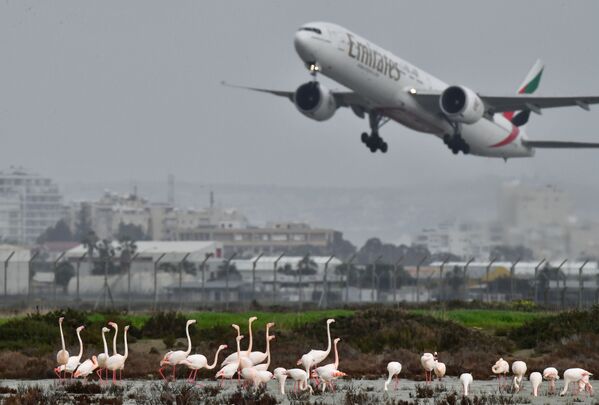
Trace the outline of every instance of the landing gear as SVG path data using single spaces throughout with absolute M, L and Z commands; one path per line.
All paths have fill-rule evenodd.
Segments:
M 461 135 L 460 128 L 460 124 L 456 123 L 450 122 L 454 130 L 454 134 L 452 135 L 447 134 L 443 136 L 443 141 L 453 153 L 453 154 L 457 155 L 460 151 L 466 155 L 470 153 L 470 147 L 465 141 Z
M 390 119 L 374 112 L 369 112 L 369 121 L 371 130 L 371 134 L 364 132 L 361 135 L 361 140 L 372 153 L 375 153 L 379 149 L 382 153 L 386 153 L 388 149 L 388 145 L 379 134 L 378 130 Z

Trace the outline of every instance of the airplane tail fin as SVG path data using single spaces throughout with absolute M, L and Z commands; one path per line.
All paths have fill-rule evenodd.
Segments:
M 517 91 L 518 94 L 531 94 L 535 92 L 540 83 L 544 67 L 542 60 L 538 59 L 537 60 L 524 79 Z M 522 126 L 527 123 L 530 115 L 530 110 L 524 110 L 519 112 L 509 111 L 504 113 L 504 116 L 516 126 Z

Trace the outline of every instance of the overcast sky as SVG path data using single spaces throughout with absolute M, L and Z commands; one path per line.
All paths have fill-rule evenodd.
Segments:
M 221 87 L 220 80 L 249 85 L 292 90 L 310 78 L 293 48 L 293 34 L 300 24 L 318 19 L 341 24 L 449 83 L 464 84 L 482 93 L 511 94 L 538 56 L 547 63 L 539 95 L 599 95 L 598 1 L 414 1 L 410 2 L 330 1 L 283 2 L 279 1 L 30 1 L 0 0 L 0 166 L 21 165 L 55 178 L 59 182 L 117 180 L 135 181 L 164 180 L 170 171 L 179 179 L 207 183 L 398 187 L 413 182 L 435 184 L 489 176 L 519 177 L 524 175 L 556 184 L 588 181 L 596 187 L 599 170 L 599 151 L 538 151 L 536 158 L 508 161 L 476 157 L 454 156 L 439 139 L 390 123 L 380 131 L 390 146 L 387 155 L 371 154 L 359 140 L 360 134 L 368 124 L 347 110 L 339 110 L 332 119 L 321 124 L 307 119 L 284 99 Z M 579 108 L 545 110 L 542 117 L 533 115 L 527 129 L 532 139 L 599 141 L 599 107 L 588 113 Z

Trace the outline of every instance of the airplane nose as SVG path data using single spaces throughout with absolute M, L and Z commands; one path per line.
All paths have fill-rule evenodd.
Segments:
M 294 40 L 294 44 L 296 51 L 300 57 L 304 62 L 312 61 L 314 60 L 314 56 L 310 49 L 310 33 L 303 31 L 299 31 L 295 33 Z

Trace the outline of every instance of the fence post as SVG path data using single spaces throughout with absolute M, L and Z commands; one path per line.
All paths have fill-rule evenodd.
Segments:
M 5 260 L 4 263 L 4 296 L 6 300 L 8 294 L 7 283 L 7 274 L 9 263 L 9 262 L 15 253 L 13 250 Z

